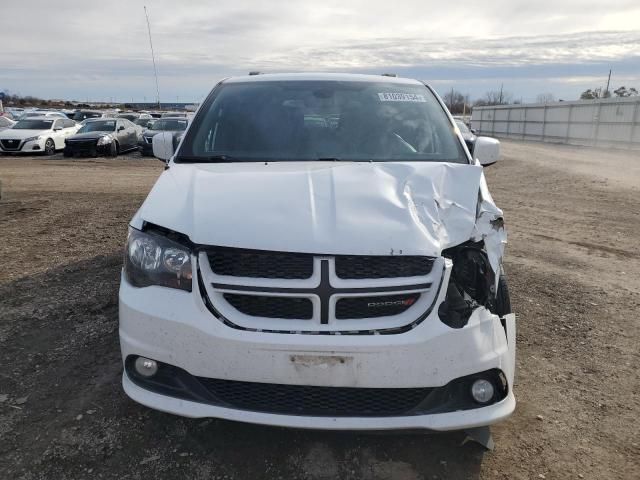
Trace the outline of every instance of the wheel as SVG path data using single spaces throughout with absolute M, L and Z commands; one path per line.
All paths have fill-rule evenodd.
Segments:
M 503 270 L 501 273 L 498 284 L 495 303 L 495 314 L 501 317 L 510 313 L 512 313 L 509 290 L 507 284 L 507 280 Z
M 49 139 L 46 140 L 44 150 L 45 155 L 50 156 L 55 154 L 55 144 L 53 140 L 49 138 Z
M 118 156 L 119 152 L 119 147 L 117 143 L 118 142 L 112 142 L 110 147 L 109 156 L 114 158 Z

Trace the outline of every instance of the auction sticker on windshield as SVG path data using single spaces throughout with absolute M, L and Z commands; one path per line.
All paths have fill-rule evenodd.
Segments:
M 426 102 L 426 98 L 422 95 L 405 93 L 378 93 L 380 101 L 405 102 Z

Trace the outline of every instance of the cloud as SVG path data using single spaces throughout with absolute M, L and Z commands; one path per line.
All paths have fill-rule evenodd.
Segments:
M 460 86 L 475 94 L 492 82 L 511 81 L 524 97 L 570 84 L 562 78 L 584 79 L 584 84 L 614 67 L 614 73 L 639 82 L 638 61 L 640 6 L 637 1 L 617 0 L 615 9 L 610 5 L 590 0 L 551 1 L 495 0 L 482 5 L 466 0 L 446 5 L 432 0 L 405 0 L 391 4 L 377 0 L 263 1 L 192 1 L 147 0 L 160 79 L 161 96 L 173 99 L 178 95 L 189 101 L 200 99 L 219 78 L 254 70 L 281 71 L 322 70 L 378 72 L 391 70 L 432 81 L 436 84 Z M 11 18 L 0 30 L 0 88 L 51 97 L 153 98 L 155 89 L 143 8 L 141 0 L 110 0 L 109 5 L 81 0 L 61 2 L 35 0 L 3 4 L 3 18 Z M 47 22 L 32 23 L 34 13 Z M 549 85 L 536 87 L 546 79 Z M 583 85 L 578 81 L 571 85 L 578 88 Z

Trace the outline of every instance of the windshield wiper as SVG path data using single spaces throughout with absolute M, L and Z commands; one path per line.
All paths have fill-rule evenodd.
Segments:
M 242 161 L 235 157 L 226 155 L 213 155 L 209 156 L 179 156 L 176 158 L 176 162 L 181 163 L 222 163 L 238 161 Z

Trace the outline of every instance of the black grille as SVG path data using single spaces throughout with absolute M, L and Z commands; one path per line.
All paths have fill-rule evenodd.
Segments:
M 230 276 L 260 278 L 296 279 L 306 279 L 311 277 L 313 273 L 313 256 L 306 254 L 250 250 L 221 247 L 217 247 L 208 251 L 209 261 L 212 269 L 216 274 Z
M 310 299 L 306 298 L 247 295 L 225 293 L 224 298 L 235 308 L 242 313 L 248 315 L 272 318 L 295 319 L 300 319 L 307 320 L 312 318 L 313 314 L 313 305 Z
M 21 141 L 19 140 L 10 139 L 8 140 L 2 140 L 0 141 L 4 150 L 16 150 L 19 148 Z
M 75 149 L 88 149 L 95 148 L 97 144 L 97 140 L 93 139 L 94 140 L 67 140 L 67 145 L 74 148 Z
M 431 391 L 431 388 L 359 388 L 304 386 L 247 382 L 202 378 L 198 378 L 202 385 L 214 396 L 232 408 L 254 411 L 294 415 L 323 416 L 391 416 L 407 414 L 418 407 Z
M 337 319 L 350 319 L 371 318 L 397 315 L 403 313 L 413 305 L 421 295 L 419 294 L 406 294 L 402 295 L 373 296 L 367 297 L 351 297 L 339 299 L 336 303 L 336 313 L 335 315 Z
M 339 278 L 346 279 L 369 279 L 423 276 L 429 274 L 433 265 L 434 259 L 430 257 L 416 256 L 336 256 L 335 261 L 336 274 Z

